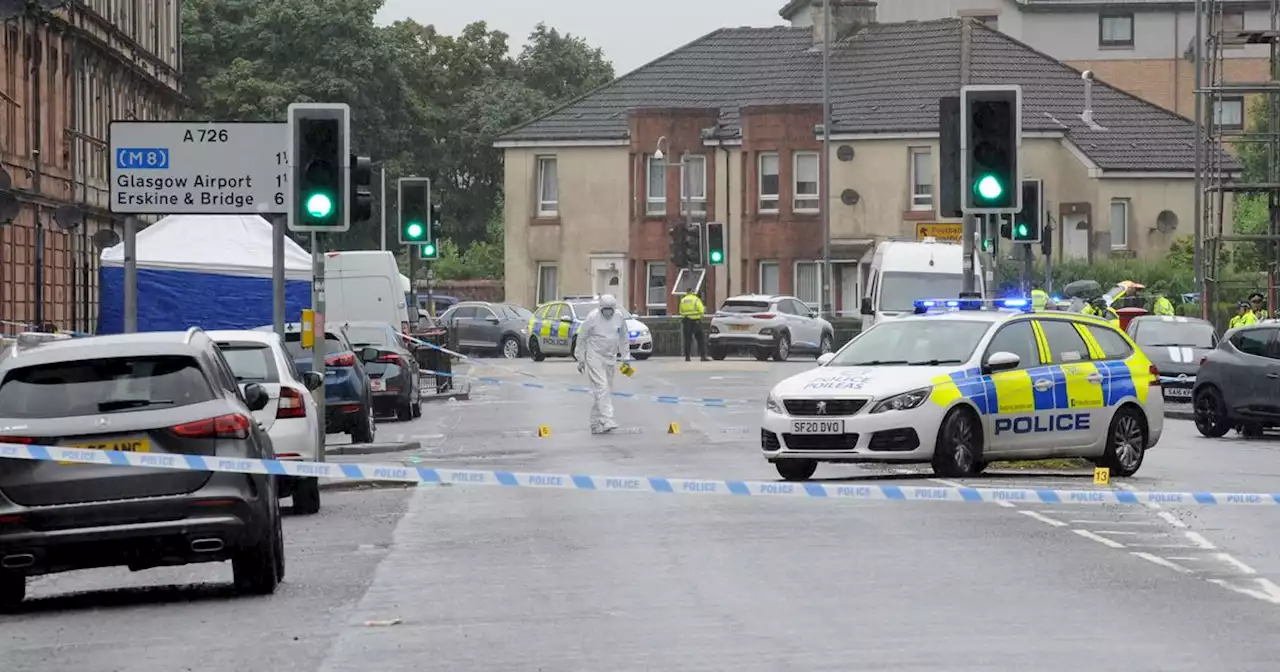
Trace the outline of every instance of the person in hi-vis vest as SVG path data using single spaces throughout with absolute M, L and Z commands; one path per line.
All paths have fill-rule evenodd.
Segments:
M 682 319 L 683 350 L 686 361 L 690 361 L 692 350 L 692 341 L 697 341 L 701 361 L 708 361 L 706 340 L 702 322 L 705 312 L 705 307 L 701 299 L 694 290 L 690 289 L 681 299 L 679 303 L 679 313 Z
M 1031 295 L 1032 309 L 1036 312 L 1041 312 L 1046 310 L 1050 296 L 1043 290 L 1038 288 L 1032 290 Z

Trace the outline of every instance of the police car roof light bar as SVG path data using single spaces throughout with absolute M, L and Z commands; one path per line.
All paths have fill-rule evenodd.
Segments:
M 1021 298 L 984 299 L 974 298 L 964 298 L 960 299 L 923 299 L 913 302 L 916 314 L 922 314 L 934 310 L 982 310 L 986 308 L 1024 312 L 1032 310 L 1032 304 L 1028 299 Z

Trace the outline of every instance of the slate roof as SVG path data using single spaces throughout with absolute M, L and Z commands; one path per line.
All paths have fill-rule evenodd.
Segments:
M 812 49 L 811 28 L 771 27 L 719 29 L 501 137 L 501 141 L 620 140 L 628 138 L 627 110 L 643 107 L 717 107 L 721 112 L 716 138 L 739 138 L 738 111 L 741 106 L 792 103 L 821 103 L 821 52 Z M 1093 120 L 1107 130 L 1092 129 L 1082 120 L 1084 85 L 1080 72 L 1004 34 L 971 21 L 970 84 L 1020 84 L 1023 90 L 1023 131 L 1060 131 L 1104 171 L 1192 171 L 1194 158 L 1193 122 L 1098 81 L 1093 86 Z M 959 92 L 963 18 L 931 21 L 872 25 L 834 45 L 831 54 L 833 133 L 937 132 L 937 99 Z

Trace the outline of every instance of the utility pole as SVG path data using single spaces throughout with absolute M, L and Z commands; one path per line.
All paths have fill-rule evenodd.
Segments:
M 830 206 L 831 200 L 830 157 L 831 98 L 830 83 L 830 44 L 833 39 L 830 0 L 824 0 L 823 9 L 823 149 L 820 161 L 820 167 L 822 184 L 819 189 L 821 194 L 823 235 L 823 262 L 821 270 L 821 287 L 820 308 L 823 315 L 831 315 L 831 229 Z M 966 263 L 972 264 L 971 255 Z
M 386 239 L 387 223 L 386 177 L 386 168 L 385 163 L 380 167 L 381 182 L 379 207 L 381 224 L 380 225 L 380 250 L 385 251 L 387 247 Z

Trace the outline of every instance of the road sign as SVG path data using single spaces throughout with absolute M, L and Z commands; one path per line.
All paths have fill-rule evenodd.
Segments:
M 916 223 L 916 234 L 917 240 L 922 240 L 929 237 L 932 237 L 940 241 L 960 243 L 963 238 L 963 223 Z
M 287 191 L 289 175 L 288 128 L 286 123 L 196 122 L 136 122 L 114 121 L 110 124 L 111 176 L 111 212 L 123 214 L 253 214 L 284 213 L 288 211 Z

